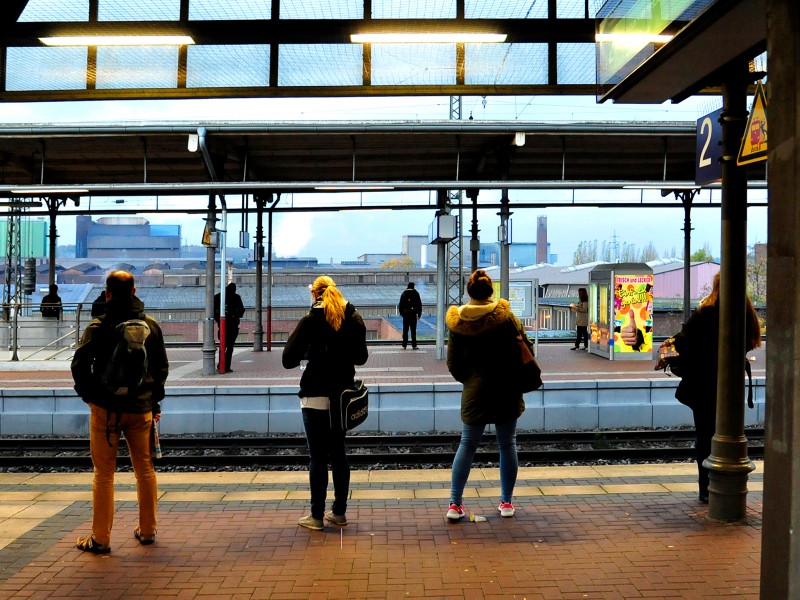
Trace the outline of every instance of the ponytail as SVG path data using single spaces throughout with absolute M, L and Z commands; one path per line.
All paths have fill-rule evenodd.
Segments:
M 340 329 L 344 320 L 345 308 L 347 304 L 346 300 L 336 287 L 335 282 L 328 276 L 323 275 L 317 278 L 312 285 L 312 290 L 321 300 L 322 306 L 325 313 L 326 320 L 336 332 Z

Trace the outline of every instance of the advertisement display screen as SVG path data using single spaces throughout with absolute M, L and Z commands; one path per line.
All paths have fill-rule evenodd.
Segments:
M 614 336 L 613 345 L 615 354 L 641 352 L 651 352 L 653 341 L 653 296 L 654 274 L 626 274 L 614 276 Z

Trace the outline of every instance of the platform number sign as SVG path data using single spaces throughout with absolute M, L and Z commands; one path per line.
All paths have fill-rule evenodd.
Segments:
M 720 119 L 722 108 L 721 108 L 697 120 L 696 172 L 695 177 L 695 183 L 700 186 L 721 180 L 722 174 L 722 166 L 720 160 L 722 153 L 722 130 Z

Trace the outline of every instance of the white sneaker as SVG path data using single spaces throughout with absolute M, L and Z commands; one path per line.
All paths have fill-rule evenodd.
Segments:
M 465 514 L 463 507 L 463 505 L 459 505 L 451 504 L 446 514 L 446 518 L 450 521 L 458 521 L 464 518 Z
M 498 508 L 501 517 L 513 517 L 515 513 L 515 510 L 512 503 L 508 502 L 501 502 Z

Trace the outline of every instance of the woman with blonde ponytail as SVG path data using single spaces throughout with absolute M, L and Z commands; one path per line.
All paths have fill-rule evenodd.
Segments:
M 300 321 L 288 340 L 283 352 L 282 361 L 284 368 L 296 368 L 303 360 L 308 362 L 301 376 L 299 396 L 310 456 L 309 474 L 311 497 L 311 513 L 299 519 L 299 525 L 314 530 L 323 530 L 326 522 L 340 526 L 347 525 L 346 511 L 349 492 L 350 468 L 345 446 L 345 432 L 339 411 L 330 410 L 331 402 L 337 402 L 343 390 L 352 387 L 355 375 L 355 365 L 363 365 L 367 362 L 366 328 L 355 307 L 344 298 L 331 277 L 324 275 L 316 278 L 310 288 L 313 301 L 311 309 Z M 330 462 L 334 486 L 334 500 L 330 511 L 325 510 Z

